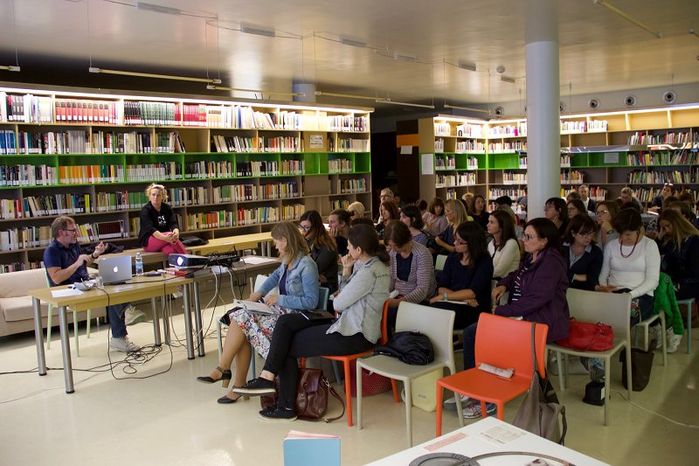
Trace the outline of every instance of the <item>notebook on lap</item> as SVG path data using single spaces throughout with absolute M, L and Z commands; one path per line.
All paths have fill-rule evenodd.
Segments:
M 102 277 L 104 285 L 111 285 L 124 283 L 132 278 L 131 256 L 127 255 L 119 255 L 121 256 L 108 257 L 102 258 L 99 262 L 99 275 Z

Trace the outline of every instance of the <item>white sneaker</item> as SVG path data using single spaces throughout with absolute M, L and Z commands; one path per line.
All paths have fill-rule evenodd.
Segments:
M 662 329 L 661 325 L 654 325 L 649 327 L 649 340 L 648 344 L 654 340 L 657 342 L 655 348 L 648 348 L 651 349 L 662 349 Z M 667 333 L 670 335 L 670 332 Z
M 668 353 L 672 353 L 676 352 L 681 341 L 684 335 L 676 335 L 672 329 L 667 329 L 667 346 L 666 350 Z
M 449 411 L 457 411 L 455 397 L 452 397 L 443 401 L 443 409 Z M 461 403 L 463 409 L 466 407 L 468 403 L 469 397 L 459 394 L 458 397 Z
M 125 323 L 127 326 L 132 325 L 140 321 L 144 320 L 145 314 L 137 309 L 133 305 L 129 305 L 125 311 Z
M 116 351 L 127 353 L 136 351 L 140 350 L 140 347 L 129 340 L 128 337 L 116 338 L 112 337 L 110 341 L 110 348 Z

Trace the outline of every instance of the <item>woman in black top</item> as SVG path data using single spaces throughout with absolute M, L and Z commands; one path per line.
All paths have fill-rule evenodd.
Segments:
M 566 201 L 561 198 L 556 197 L 550 198 L 545 202 L 544 216 L 555 224 L 561 238 L 565 235 L 569 220 Z
M 162 252 L 168 255 L 174 253 L 187 254 L 186 248 L 179 239 L 179 229 L 174 213 L 169 205 L 163 201 L 167 201 L 167 192 L 163 185 L 153 183 L 145 190 L 150 202 L 145 204 L 141 210 L 140 217 L 139 243 L 146 252 Z
M 603 251 L 595 244 L 594 239 L 596 232 L 596 224 L 588 214 L 577 215 L 571 219 L 565 236 L 562 250 L 564 259 L 568 262 L 568 273 L 569 287 L 574 288 L 594 291 L 599 282 L 599 277 L 603 262 Z
M 486 209 L 486 201 L 482 195 L 479 194 L 474 196 L 473 203 L 473 209 L 470 215 L 472 216 L 473 220 L 479 224 L 486 231 L 490 213 Z
M 400 215 L 399 210 L 397 206 L 394 202 L 390 201 L 385 201 L 380 204 L 379 211 L 379 221 L 376 226 L 376 230 L 380 240 L 383 240 L 384 236 L 384 230 L 386 225 L 392 220 L 400 220 Z
M 301 216 L 299 224 L 301 232 L 309 246 L 311 258 L 316 262 L 318 270 L 320 285 L 328 288 L 331 294 L 338 290 L 338 259 L 337 246 L 334 240 L 325 229 L 319 212 L 314 210 L 308 210 Z
M 676 294 L 678 299 L 699 298 L 699 231 L 680 213 L 671 209 L 664 209 L 659 218 L 659 225 L 660 229 L 657 239 L 661 256 L 661 271 L 667 273 L 671 278 L 676 287 Z

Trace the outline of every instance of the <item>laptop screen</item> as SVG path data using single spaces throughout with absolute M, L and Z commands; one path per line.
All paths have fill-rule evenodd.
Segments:
M 131 269 L 132 259 L 130 255 L 120 255 L 119 256 L 105 257 L 101 258 L 99 262 L 99 273 L 102 278 L 105 285 L 111 284 L 122 283 L 131 279 L 132 277 L 132 267 Z

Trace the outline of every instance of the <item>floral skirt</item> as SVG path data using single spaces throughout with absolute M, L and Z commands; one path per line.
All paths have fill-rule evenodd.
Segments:
M 276 307 L 280 312 L 276 315 L 268 315 L 253 313 L 246 310 L 237 308 L 230 311 L 229 315 L 231 320 L 231 325 L 235 322 L 246 336 L 247 339 L 256 352 L 265 358 L 267 357 L 269 350 L 273 331 L 279 316 L 289 313 L 289 311 L 280 307 Z

